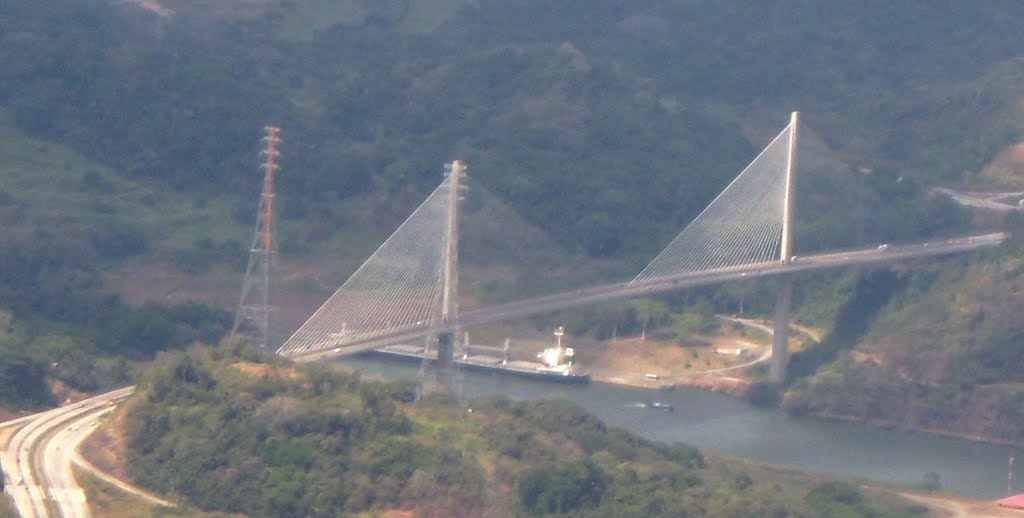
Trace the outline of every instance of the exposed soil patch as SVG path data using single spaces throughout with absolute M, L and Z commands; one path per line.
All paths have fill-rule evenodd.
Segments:
M 924 504 L 934 511 L 933 516 L 940 518 L 1019 518 L 1024 517 L 1024 511 L 1019 511 L 998 507 L 994 502 L 979 500 L 974 500 L 958 496 L 941 494 L 900 493 L 900 496 L 912 501 Z
M 7 445 L 8 442 L 11 436 L 17 431 L 18 427 L 16 426 L 9 426 L 0 430 L 0 445 Z
M 753 382 L 749 379 L 720 375 L 691 375 L 672 380 L 675 386 L 698 388 L 715 392 L 720 392 L 740 396 L 745 395 Z
M 233 367 L 248 375 L 261 378 L 269 378 L 273 373 L 274 369 L 269 365 L 247 362 L 240 362 L 231 365 Z
M 50 379 L 49 382 L 51 392 L 61 404 L 70 404 L 87 398 L 90 396 L 83 392 L 72 389 L 60 380 Z
M 118 479 L 125 480 L 130 480 L 125 460 L 126 442 L 125 431 L 125 418 L 132 410 L 136 404 L 134 398 L 128 398 L 120 404 L 119 408 L 113 413 L 107 422 L 102 425 L 83 442 L 79 449 L 82 456 L 100 470 Z
M 689 374 L 698 374 L 702 371 L 725 368 L 748 362 L 762 353 L 764 346 L 753 343 L 741 336 L 728 334 L 720 336 L 707 338 L 708 345 L 681 345 L 665 341 L 651 340 L 641 340 L 638 336 L 607 343 L 592 356 L 586 356 L 586 364 L 594 369 L 609 370 L 642 375 L 651 374 L 661 378 L 673 378 Z M 742 375 L 733 372 L 732 376 Z

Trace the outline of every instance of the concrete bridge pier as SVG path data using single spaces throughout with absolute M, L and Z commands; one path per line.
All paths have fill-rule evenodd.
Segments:
M 785 380 L 788 357 L 789 318 L 792 290 L 792 278 L 790 274 L 783 274 L 779 279 L 777 298 L 775 310 L 772 358 L 770 373 L 770 382 L 780 384 Z M 796 156 L 797 134 L 799 116 L 798 112 L 792 112 L 789 128 L 789 134 L 782 213 L 782 227 L 780 249 L 780 259 L 782 264 L 788 264 L 792 261 L 793 253 L 792 215 L 793 207 L 793 175 Z
M 772 355 L 770 370 L 770 382 L 778 384 L 785 380 L 788 358 L 789 320 L 792 291 L 792 277 L 789 273 L 779 277 L 777 299 L 775 307 Z
M 445 390 L 451 390 L 453 386 L 455 368 L 454 361 L 454 352 L 455 334 L 451 331 L 446 331 L 439 334 L 438 339 L 437 374 L 438 381 Z

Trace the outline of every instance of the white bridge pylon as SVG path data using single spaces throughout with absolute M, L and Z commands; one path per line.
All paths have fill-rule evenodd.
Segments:
M 784 261 L 783 243 L 791 239 L 788 231 L 787 207 L 790 203 L 791 177 L 796 126 L 795 114 L 789 125 L 684 229 L 630 284 L 635 286 L 663 279 L 757 264 Z
M 458 205 L 462 164 L 457 161 L 451 164 L 447 178 L 378 250 L 278 349 L 278 353 L 304 362 L 327 357 L 333 348 L 335 355 L 347 355 L 440 334 L 450 337 L 461 326 L 471 326 L 526 317 L 581 306 L 746 278 L 778 277 L 780 286 L 776 309 L 771 379 L 778 382 L 784 378 L 790 294 L 793 273 L 863 264 L 886 263 L 906 259 L 956 254 L 1003 243 L 1009 236 L 1005 232 L 938 240 L 920 243 L 810 254 L 794 262 L 792 243 L 793 172 L 796 161 L 797 113 L 793 113 L 789 125 L 632 281 L 596 285 L 458 313 Z
M 457 307 L 453 299 L 456 272 L 452 266 L 450 241 L 454 239 L 452 225 L 459 194 L 459 180 L 465 169 L 461 162 L 456 161 L 447 166 L 446 178 L 433 192 L 366 261 L 276 352 L 281 355 L 292 356 L 339 347 L 398 332 L 429 329 L 453 317 Z
M 449 168 L 445 180 L 381 246 L 276 352 L 285 356 L 301 356 L 371 341 L 376 338 L 439 328 L 452 322 L 457 306 L 457 275 L 454 249 L 457 238 L 457 210 L 459 182 L 464 166 L 456 160 Z M 681 277 L 775 262 L 786 262 L 785 244 L 791 239 L 788 221 L 796 121 L 796 113 L 790 123 L 628 286 L 643 286 Z

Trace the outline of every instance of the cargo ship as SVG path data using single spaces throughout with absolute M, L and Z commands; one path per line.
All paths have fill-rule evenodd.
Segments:
M 564 328 L 559 326 L 554 333 L 557 339 L 554 347 L 547 348 L 536 355 L 536 361 L 514 360 L 509 358 L 509 340 L 506 341 L 503 349 L 469 344 L 468 337 L 464 340 L 454 359 L 454 363 L 461 367 L 474 370 L 504 373 L 522 377 L 567 383 L 588 383 L 590 379 L 589 372 L 579 369 L 574 365 L 575 353 L 574 348 L 563 346 Z M 398 344 L 370 351 L 367 353 L 418 361 L 427 360 L 435 363 L 437 359 L 437 350 L 412 345 Z

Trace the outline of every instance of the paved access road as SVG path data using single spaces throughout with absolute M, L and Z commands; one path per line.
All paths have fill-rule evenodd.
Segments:
M 5 486 L 21 516 L 28 518 L 40 518 L 52 516 L 86 517 L 90 515 L 84 494 L 71 473 L 71 459 L 78 445 L 95 427 L 99 416 L 110 410 L 117 401 L 128 396 L 134 391 L 134 387 L 125 387 L 69 405 L 0 424 L 0 428 L 20 425 L 19 429 L 11 435 L 0 457 L 5 479 Z

